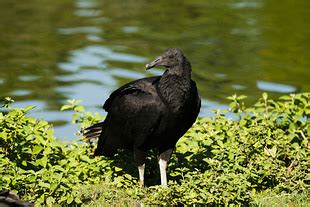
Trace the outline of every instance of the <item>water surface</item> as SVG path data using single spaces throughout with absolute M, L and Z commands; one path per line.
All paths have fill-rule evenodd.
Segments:
M 211 116 L 211 108 L 227 108 L 226 97 L 235 93 L 248 95 L 248 104 L 252 103 L 266 90 L 272 98 L 291 93 L 309 91 L 310 87 L 310 44 L 309 16 L 310 1 L 306 0 L 293 1 L 289 0 L 278 1 L 274 0 L 227 0 L 217 1 L 213 0 L 155 1 L 141 0 L 137 1 L 107 0 L 103 1 L 89 0 L 21 0 L 0 1 L 0 96 L 10 96 L 17 101 L 14 106 L 37 105 L 31 115 L 53 121 L 57 137 L 71 139 L 76 128 L 69 124 L 71 112 L 60 112 L 59 108 L 69 99 L 82 99 L 87 110 L 99 112 L 105 114 L 101 107 L 105 100 L 112 91 L 126 82 L 143 77 L 157 75 L 163 72 L 160 68 L 148 71 L 144 71 L 144 65 L 169 47 L 180 47 L 190 60 L 193 68 L 193 79 L 197 82 L 203 102 L 200 116 Z

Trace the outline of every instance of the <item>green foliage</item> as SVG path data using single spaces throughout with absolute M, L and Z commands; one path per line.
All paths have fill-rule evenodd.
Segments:
M 0 103 L 3 105 L 0 107 L 8 107 L 10 103 L 13 103 L 15 101 L 9 97 L 3 97 L 5 98 L 1 98 L 0 101 Z
M 0 189 L 11 189 L 15 191 L 26 200 L 33 201 L 38 205 L 46 205 L 51 206 L 56 203 L 60 205 L 73 204 L 82 204 L 81 197 L 80 187 L 86 185 L 95 184 L 103 180 L 108 180 L 113 181 L 115 177 L 118 177 L 117 169 L 112 165 L 112 161 L 106 159 L 102 157 L 90 158 L 91 151 L 89 145 L 85 143 L 69 143 L 58 140 L 54 137 L 52 126 L 45 121 L 37 119 L 24 115 L 34 107 L 27 107 L 22 109 L 8 107 L 8 113 L 0 113 Z M 74 108 L 79 110 L 82 108 Z
M 310 113 L 309 93 L 304 93 L 281 97 L 279 101 L 270 100 L 266 94 L 252 107 L 246 107 L 242 101 L 247 97 L 234 95 L 228 98 L 232 101 L 229 111 L 217 110 L 214 117 L 199 119 L 178 143 L 170 164 L 169 170 L 170 178 L 169 187 L 154 186 L 143 188 L 138 187 L 136 178 L 137 174 L 130 159 L 131 155 L 121 151 L 112 161 L 102 157 L 91 158 L 92 143 L 88 142 L 68 143 L 57 140 L 53 135 L 53 131 L 51 125 L 44 121 L 35 119 L 25 115 L 32 107 L 21 109 L 11 108 L 6 104 L 9 110 L 5 113 L 0 113 L 0 188 L 8 188 L 17 191 L 24 199 L 34 201 L 39 205 L 67 205 L 79 205 L 83 203 L 90 206 L 116 204 L 132 205 L 136 203 L 170 205 L 193 205 L 198 204 L 221 205 L 245 205 L 256 203 L 262 206 L 267 198 L 262 201 L 257 199 L 258 195 L 305 195 L 309 195 L 310 174 L 309 137 L 309 119 Z M 68 105 L 63 106 L 61 110 L 74 110 L 73 123 L 77 123 L 84 128 L 103 119 L 103 117 L 85 111 L 84 107 L 78 105 L 79 101 L 71 100 Z M 146 168 L 153 167 L 158 165 L 154 163 Z M 154 154 L 151 159 L 156 159 Z
M 88 112 L 86 112 L 84 107 L 80 105 L 77 105 L 82 101 L 80 100 L 76 100 L 72 99 L 74 100 L 68 100 L 68 103 L 70 104 L 64 105 L 62 106 L 60 110 L 62 111 L 67 110 L 73 110 L 74 112 L 73 116 L 72 117 L 72 123 L 75 124 L 79 123 L 80 124 L 80 128 L 85 128 L 95 123 L 97 123 L 100 121 L 104 120 L 104 117 L 99 115 L 98 113 L 92 114 L 94 113 Z
M 228 98 L 232 100 L 230 111 L 238 118 L 232 119 L 226 117 L 230 115 L 225 111 L 216 111 L 215 117 L 200 119 L 178 143 L 176 159 L 171 163 L 172 175 L 183 179 L 178 181 L 179 197 L 181 203 L 186 204 L 203 203 L 216 204 L 220 203 L 227 204 L 231 203 L 240 204 L 248 203 L 252 200 L 251 195 L 256 192 L 271 189 L 275 192 L 285 192 L 289 193 L 304 192 L 309 188 L 310 180 L 309 173 L 310 165 L 309 146 L 309 118 L 310 112 L 309 93 L 281 97 L 281 101 L 268 100 L 266 93 L 253 107 L 246 108 L 242 102 L 245 97 L 232 96 Z
M 294 193 L 290 194 L 284 193 L 276 193 L 270 190 L 267 190 L 261 193 L 257 193 L 253 195 L 253 200 L 252 204 L 259 207 L 308 207 L 310 203 L 310 198 L 309 193 Z

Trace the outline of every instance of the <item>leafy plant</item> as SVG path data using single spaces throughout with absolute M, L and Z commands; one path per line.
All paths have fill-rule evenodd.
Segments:
M 103 180 L 109 180 L 113 182 L 114 178 L 117 178 L 119 169 L 113 166 L 112 161 L 102 157 L 90 158 L 91 151 L 89 145 L 85 143 L 70 143 L 61 141 L 56 139 L 53 134 L 53 129 L 51 125 L 45 121 L 26 116 L 26 113 L 34 107 L 28 107 L 23 109 L 13 108 L 7 106 L 9 111 L 6 114 L 0 113 L 0 189 L 11 189 L 16 191 L 26 200 L 33 201 L 38 205 L 46 205 L 51 206 L 56 203 L 60 205 L 69 204 L 82 204 L 80 190 L 81 186 L 95 184 Z
M 231 96 L 232 104 L 230 109 L 238 118 L 234 119 L 226 117 L 227 111 L 216 111 L 215 117 L 200 119 L 189 131 L 178 144 L 175 160 L 171 165 L 174 177 L 183 178 L 178 181 L 180 185 L 179 189 L 183 189 L 179 197 L 184 199 L 188 195 L 196 198 L 198 202 L 214 204 L 223 203 L 231 203 L 240 204 L 249 203 L 252 199 L 251 194 L 271 188 L 275 192 L 298 193 L 308 191 L 310 182 L 309 171 L 310 167 L 309 144 L 309 122 L 308 118 L 310 113 L 309 93 L 281 97 L 279 102 L 269 100 L 266 93 L 253 107 L 245 107 L 241 100 L 246 97 Z M 194 200 L 186 199 L 180 202 L 189 205 Z M 179 164 L 185 161 L 186 165 Z
M 133 165 L 132 156 L 126 151 L 120 151 L 112 160 L 102 157 L 91 157 L 94 143 L 82 139 L 78 142 L 64 142 L 54 138 L 52 125 L 43 120 L 37 120 L 25 114 L 34 107 L 27 107 L 23 109 L 13 108 L 9 106 L 11 99 L 6 99 L 2 105 L 7 108 L 5 113 L 0 113 L 0 189 L 13 189 L 26 200 L 33 201 L 38 205 L 104 205 L 117 204 L 132 205 L 136 203 L 168 205 L 247 205 L 255 203 L 266 203 L 257 200 L 258 195 L 293 195 L 287 198 L 295 198 L 302 194 L 304 199 L 309 196 L 310 172 L 309 139 L 310 93 L 282 96 L 279 101 L 268 99 L 268 94 L 263 94 L 262 98 L 251 107 L 246 107 L 243 101 L 246 97 L 234 95 L 228 98 L 231 102 L 229 110 L 216 110 L 214 117 L 210 117 L 199 119 L 177 144 L 176 151 L 171 160 L 169 170 L 170 178 L 169 187 L 153 186 L 144 188 L 140 188 L 137 183 L 137 173 Z M 74 110 L 73 123 L 79 124 L 82 129 L 104 119 L 98 114 L 93 114 L 85 111 L 84 107 L 78 105 L 80 101 L 70 100 L 68 105 L 63 106 L 61 110 Z M 151 157 L 153 169 L 157 169 L 155 152 Z M 147 174 L 154 177 L 154 173 L 151 169 Z

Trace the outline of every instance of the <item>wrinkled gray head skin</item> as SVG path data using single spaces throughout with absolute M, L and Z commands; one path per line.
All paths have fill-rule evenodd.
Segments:
M 152 62 L 146 65 L 146 68 L 147 70 L 157 66 L 161 66 L 165 67 L 169 69 L 177 67 L 183 65 L 186 59 L 182 52 L 179 49 L 175 48 L 170 48 L 166 50 Z

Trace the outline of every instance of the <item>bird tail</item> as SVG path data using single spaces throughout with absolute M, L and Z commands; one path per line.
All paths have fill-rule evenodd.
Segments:
M 99 138 L 102 131 L 103 130 L 104 122 L 100 122 L 98 123 L 93 125 L 85 129 L 86 132 L 82 135 L 84 135 L 86 139 L 92 139 Z
M 97 147 L 94 151 L 94 156 L 98 156 L 103 155 L 109 157 L 113 155 L 114 154 L 110 152 L 110 147 L 107 147 L 105 141 L 106 143 L 107 132 L 106 128 L 106 124 L 105 122 L 101 122 L 96 124 L 95 124 L 85 129 L 86 132 L 84 134 L 85 138 L 90 141 L 92 139 L 98 139 L 97 143 Z
M 115 136 L 111 135 L 111 130 L 108 130 L 107 127 L 108 120 L 107 119 L 103 122 L 98 123 L 91 126 L 85 129 L 86 132 L 84 134 L 86 140 L 96 139 L 98 138 L 97 144 L 97 148 L 94 151 L 94 156 L 98 156 L 102 155 L 108 157 L 112 157 L 117 151 L 117 149 L 122 145 L 119 141 Z

